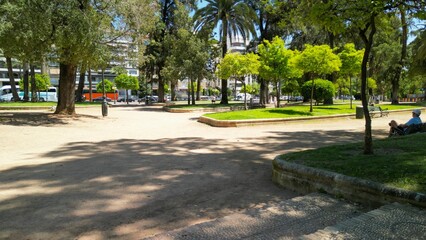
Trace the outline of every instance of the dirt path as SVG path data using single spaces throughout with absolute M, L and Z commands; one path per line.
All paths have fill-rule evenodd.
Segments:
M 362 139 L 364 120 L 350 119 L 311 121 L 275 125 L 233 128 L 213 128 L 195 121 L 200 113 L 175 114 L 163 112 L 158 108 L 136 107 L 110 107 L 108 117 L 101 118 L 100 108 L 76 109 L 80 116 L 72 120 L 52 116 L 42 111 L 0 112 L 0 217 L 0 239 L 135 239 L 219 217 L 267 202 L 291 198 L 297 194 L 279 188 L 271 183 L 271 161 L 277 154 Z M 385 137 L 389 119 L 404 120 L 410 115 L 405 113 L 373 120 L 374 137 Z

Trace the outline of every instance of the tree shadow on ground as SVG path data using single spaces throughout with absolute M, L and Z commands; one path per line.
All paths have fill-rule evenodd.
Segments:
M 259 139 L 255 138 L 248 138 L 233 140 L 194 138 L 146 140 L 124 139 L 96 142 L 72 142 L 52 151 L 31 158 L 48 159 L 50 163 L 18 167 L 0 172 L 0 220 L 2 226 L 0 230 L 0 238 L 11 239 L 67 239 L 83 237 L 97 237 L 102 239 L 117 238 L 131 239 L 139 238 L 227 215 L 271 201 L 282 201 L 298 194 L 277 187 L 271 181 L 271 161 L 274 156 L 292 151 L 315 148 L 331 144 L 358 141 L 362 136 L 358 132 L 340 131 L 290 132 L 275 132 L 272 137 Z
M 89 118 L 94 119 L 101 119 L 95 116 L 82 114 L 77 114 L 73 116 L 59 115 L 47 112 L 4 112 L 0 114 L 0 125 L 21 126 L 32 126 L 37 127 L 41 126 L 50 127 L 48 126 L 65 125 L 71 122 L 73 122 Z

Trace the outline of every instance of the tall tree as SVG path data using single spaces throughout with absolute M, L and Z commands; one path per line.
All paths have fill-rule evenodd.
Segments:
M 137 77 L 133 76 L 130 76 L 126 74 L 119 74 L 115 79 L 115 84 L 118 89 L 125 89 L 126 91 L 126 101 L 128 105 L 129 103 L 128 90 L 138 90 L 139 88 L 139 83 Z
M 339 71 L 342 64 L 340 59 L 333 51 L 328 45 L 322 45 L 318 46 L 306 45 L 305 50 L 301 54 L 297 56 L 296 61 L 296 65 L 306 73 L 310 75 L 312 82 L 310 102 L 310 112 L 314 111 L 313 110 L 313 99 L 315 84 L 315 78 L 319 77 Z
M 166 60 L 170 53 L 167 41 L 168 36 L 176 34 L 179 28 L 176 23 L 176 11 L 179 5 L 183 5 L 192 10 L 195 8 L 195 0 L 158 0 L 157 3 L 159 11 L 158 14 L 159 18 L 155 25 L 155 28 L 151 31 L 144 62 L 144 67 L 149 79 L 154 80 L 155 75 L 155 81 L 158 81 L 158 87 L 157 94 L 159 97 L 159 101 L 163 102 L 164 100 L 165 88 L 166 80 L 162 73 L 166 63 Z
M 366 93 L 368 73 L 367 69 L 374 40 L 374 37 L 377 31 L 377 27 L 376 23 L 379 16 L 403 6 L 408 10 L 417 11 L 425 11 L 426 5 L 426 1 L 408 0 L 399 0 L 395 1 L 379 0 L 372 1 L 368 0 L 349 1 L 343 0 L 334 0 L 332 5 L 329 1 L 315 0 L 304 0 L 312 12 L 314 21 L 318 24 L 340 32 L 345 31 L 341 26 L 357 29 L 359 36 L 364 44 L 365 50 L 361 67 L 361 97 L 366 124 L 365 124 L 364 147 L 364 154 L 373 154 L 373 144 L 371 130 L 371 119 L 369 115 L 367 97 Z M 332 19 L 322 17 L 326 15 L 331 11 L 339 14 L 334 14 Z
M 220 38 L 222 50 L 222 58 L 227 54 L 227 41 L 233 36 L 240 34 L 244 40 L 248 39 L 251 35 L 255 35 L 254 23 L 257 21 L 257 16 L 253 9 L 246 4 L 244 0 L 206 0 L 207 4 L 206 6 L 196 11 L 194 15 L 196 29 L 207 29 L 212 31 L 214 27 L 220 25 L 219 32 L 220 30 Z M 228 104 L 227 79 L 221 79 L 221 91 L 222 95 L 221 104 Z
M 338 55 L 340 57 L 342 64 L 339 74 L 343 77 L 347 77 L 349 82 L 350 109 L 351 108 L 352 110 L 352 77 L 355 76 L 360 73 L 361 69 L 362 58 L 364 53 L 364 50 L 357 50 L 355 49 L 355 45 L 352 43 L 345 44 L 345 45 L 343 49 Z
M 239 81 L 243 84 L 243 88 L 246 89 L 245 78 L 249 75 L 255 75 L 259 74 L 259 66 L 260 68 L 259 56 L 253 53 L 249 53 L 243 55 L 239 53 L 227 53 L 218 66 L 217 71 L 217 75 L 222 78 L 225 79 L 232 77 Z M 244 96 L 244 107 L 247 111 L 247 96 L 245 91 Z
M 264 40 L 263 43 L 258 46 L 258 52 L 260 56 L 261 67 L 260 70 L 260 75 L 263 78 L 273 82 L 274 83 L 277 95 L 277 103 L 276 107 L 280 107 L 280 102 L 281 84 L 283 80 L 288 80 L 291 78 L 299 77 L 304 73 L 294 66 L 294 62 L 295 52 L 291 50 L 285 48 L 284 40 L 283 40 L 277 36 L 272 39 L 272 41 Z
M 406 66 L 407 52 L 408 30 L 408 22 L 407 17 L 406 6 L 405 6 L 401 4 L 397 8 L 399 12 L 401 22 L 401 26 L 402 30 L 400 41 L 401 47 L 401 51 L 399 60 L 396 69 L 394 77 L 392 79 L 392 104 L 398 104 L 399 102 L 399 95 L 398 93 L 399 91 L 401 75 L 404 67 Z

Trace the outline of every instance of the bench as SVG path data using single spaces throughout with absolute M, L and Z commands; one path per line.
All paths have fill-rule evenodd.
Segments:
M 369 106 L 369 114 L 371 118 L 372 118 L 376 116 L 381 117 L 387 117 L 389 113 L 387 110 L 389 109 L 383 109 L 379 106 Z

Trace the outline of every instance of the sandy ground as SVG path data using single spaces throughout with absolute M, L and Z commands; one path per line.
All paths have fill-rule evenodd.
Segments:
M 50 111 L 0 111 L 0 239 L 138 239 L 158 233 L 213 219 L 269 202 L 291 198 L 297 194 L 275 186 L 271 181 L 271 161 L 278 154 L 332 144 L 363 140 L 364 120 L 350 118 L 309 121 L 273 125 L 232 128 L 215 128 L 196 122 L 199 113 L 166 113 L 157 107 L 135 106 L 109 107 L 109 117 L 101 118 L 101 108 L 77 109 L 78 117 L 71 119 L 52 116 Z M 410 114 L 403 113 L 373 119 L 374 138 L 381 138 L 387 135 L 387 124 L 391 118 L 401 121 L 407 120 Z

